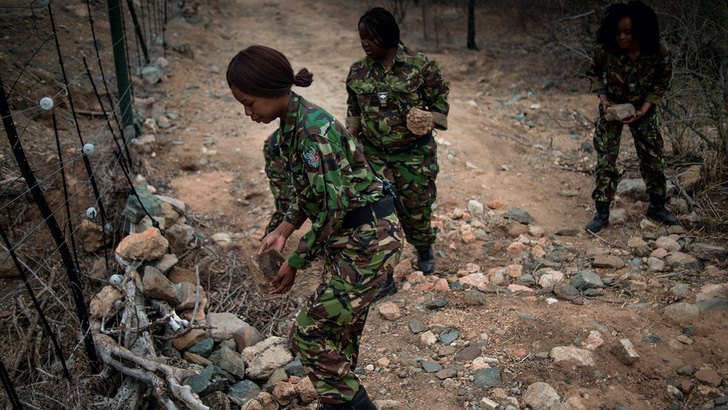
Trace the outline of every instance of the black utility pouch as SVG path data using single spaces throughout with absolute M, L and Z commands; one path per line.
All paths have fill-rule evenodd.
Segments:
M 383 191 L 385 195 L 393 198 L 393 202 L 397 215 L 400 216 L 404 213 L 404 207 L 399 198 L 397 192 L 395 185 L 389 181 L 385 180 L 383 182 Z

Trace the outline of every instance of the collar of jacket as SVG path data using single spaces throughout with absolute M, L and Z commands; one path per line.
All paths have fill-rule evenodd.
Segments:
M 274 144 L 274 146 L 278 147 L 283 144 L 291 141 L 296 128 L 297 123 L 301 113 L 304 100 L 301 96 L 294 92 L 291 92 L 291 97 L 289 101 L 286 115 L 284 121 L 282 121 L 279 131 L 277 134 L 278 137 Z
M 394 58 L 393 65 L 404 60 L 408 54 L 410 50 L 401 42 L 397 45 L 397 52 Z M 367 56 L 365 60 L 370 68 L 376 64 L 382 66 L 378 61 L 371 58 Z

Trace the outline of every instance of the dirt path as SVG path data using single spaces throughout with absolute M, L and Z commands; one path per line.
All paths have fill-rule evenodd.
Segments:
M 665 301 L 657 290 L 625 295 L 608 294 L 580 306 L 563 300 L 551 306 L 544 301 L 548 295 L 486 295 L 481 305 L 461 290 L 430 291 L 432 285 L 413 280 L 392 299 L 404 316 L 391 322 L 371 312 L 360 359 L 366 385 L 375 398 L 398 400 L 405 408 L 434 409 L 460 409 L 488 397 L 502 404 L 520 400 L 531 382 L 544 381 L 555 387 L 563 399 L 575 397 L 587 408 L 665 408 L 677 400 L 667 394 L 668 378 L 677 379 L 676 368 L 688 364 L 698 367 L 707 363 L 726 371 L 726 315 L 714 317 L 722 325 L 695 324 L 692 346 L 672 343 L 682 330 L 679 326 L 665 322 L 656 303 Z M 497 199 L 508 209 L 518 207 L 528 211 L 542 230 L 545 245 L 583 255 L 586 249 L 605 245 L 580 231 L 590 216 L 591 176 L 574 170 L 590 168 L 591 155 L 579 149 L 589 138 L 589 119 L 596 107 L 595 98 L 584 92 L 566 92 L 543 88 L 545 79 L 529 75 L 532 62 L 512 44 L 524 40 L 513 35 L 509 40 L 487 41 L 509 30 L 494 19 L 491 32 L 480 31 L 481 51 L 469 53 L 454 40 L 436 51 L 415 32 L 416 22 L 403 25 L 403 41 L 438 60 L 451 87 L 449 129 L 439 134 L 441 170 L 436 214 L 445 227 L 438 242 L 438 266 L 444 279 L 474 263 L 483 271 L 523 262 L 518 256 L 489 251 L 492 244 L 508 243 L 508 223 L 489 225 L 484 239 L 468 243 L 461 241 L 456 208 L 466 210 L 470 198 L 486 204 Z M 339 2 L 331 0 L 242 0 L 214 9 L 199 9 L 200 22 L 175 21 L 167 31 L 171 45 L 189 43 L 194 51 L 194 59 L 176 55 L 170 58 L 170 75 L 165 79 L 166 111 L 177 115 L 175 127 L 160 137 L 155 176 L 170 182 L 169 193 L 186 202 L 194 213 L 211 216 L 208 230 L 240 234 L 239 251 L 245 254 L 254 250 L 273 206 L 263 170 L 262 143 L 276 125 L 258 125 L 244 117 L 242 107 L 231 98 L 224 77 L 225 66 L 236 51 L 251 44 L 265 44 L 281 50 L 291 59 L 295 71 L 305 66 L 316 76 L 312 87 L 295 90 L 343 119 L 346 111 L 344 81 L 349 65 L 362 54 L 354 26 L 367 2 Z M 594 351 L 595 367 L 556 364 L 542 354 L 558 346 L 580 345 L 597 328 L 606 345 Z M 467 346 L 478 346 L 500 375 L 495 388 L 484 388 L 472 382 L 478 368 L 454 354 Z M 633 341 L 642 356 L 637 366 L 625 367 L 606 348 L 624 337 Z M 436 335 L 455 328 L 460 336 L 453 344 L 423 345 L 421 335 L 410 330 L 415 319 Z M 623 247 L 630 235 L 627 227 L 612 229 L 606 240 Z M 433 360 L 452 372 L 434 375 L 422 370 L 422 363 Z M 423 305 L 437 297 L 446 298 L 450 303 L 441 310 L 429 310 Z M 552 234 L 563 228 L 575 228 L 577 236 L 553 238 Z M 298 295 L 305 295 L 311 277 L 300 279 Z M 574 270 L 586 267 L 587 262 L 572 258 L 569 262 Z M 412 272 L 404 262 L 400 270 L 401 280 Z M 629 267 L 611 274 L 616 278 L 630 274 Z M 663 342 L 643 342 L 645 336 L 654 336 Z M 623 307 L 642 302 L 637 309 Z

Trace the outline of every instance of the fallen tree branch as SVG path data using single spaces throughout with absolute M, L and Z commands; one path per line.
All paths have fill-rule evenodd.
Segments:
M 195 302 L 194 307 L 190 321 L 190 325 L 194 325 L 194 322 L 199 308 L 200 296 L 200 285 L 199 266 L 196 266 L 195 271 L 196 282 L 195 293 Z
M 692 209 L 697 208 L 698 206 L 697 202 L 690 196 L 680 184 L 677 178 L 670 178 L 671 181 L 678 191 L 681 196 L 685 199 Z
M 124 374 L 146 383 L 152 386 L 155 396 L 168 410 L 178 408 L 168 394 L 183 403 L 186 408 L 196 410 L 209 410 L 191 390 L 190 386 L 182 385 L 180 381 L 199 373 L 194 370 L 177 368 L 142 357 L 119 345 L 110 337 L 93 330 L 93 335 L 97 350 L 103 362 L 113 367 Z M 123 363 L 130 363 L 138 367 L 133 368 Z

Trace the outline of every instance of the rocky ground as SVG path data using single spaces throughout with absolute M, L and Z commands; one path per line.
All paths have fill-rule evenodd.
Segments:
M 397 271 L 401 291 L 373 308 L 364 336 L 358 372 L 381 408 L 504 409 L 588 408 L 627 409 L 660 408 L 711 408 L 725 406 L 726 347 L 727 317 L 725 243 L 700 234 L 697 214 L 676 186 L 671 191 L 671 206 L 680 216 L 683 227 L 658 227 L 642 216 L 646 207 L 644 186 L 638 178 L 632 143 L 625 137 L 625 172 L 609 229 L 594 237 L 581 229 L 590 216 L 590 177 L 583 172 L 594 166 L 589 137 L 595 99 L 579 87 L 551 84 L 546 77 L 530 76 L 507 40 L 493 41 L 474 54 L 453 46 L 437 50 L 411 35 L 415 47 L 428 51 L 440 61 L 452 87 L 450 129 L 439 135 L 441 172 L 435 225 L 439 228 L 436 275 L 426 277 L 411 268 L 412 249 L 408 248 Z M 342 84 L 348 64 L 359 55 L 354 31 L 346 25 L 361 12 L 330 1 L 308 2 L 306 17 L 295 14 L 296 3 L 251 2 L 229 8 L 200 10 L 200 20 L 181 21 L 172 31 L 176 42 L 191 44 L 195 59 L 173 56 L 162 86 L 168 98 L 153 105 L 175 114 L 172 127 L 159 131 L 149 149 L 166 159 L 149 162 L 171 178 L 168 193 L 186 202 L 193 212 L 213 216 L 203 231 L 230 236 L 233 250 L 243 255 L 253 253 L 271 207 L 258 148 L 271 129 L 248 122 L 228 94 L 221 72 L 234 51 L 251 43 L 265 43 L 286 51 L 296 69 L 305 66 L 314 71 L 316 85 L 299 92 L 343 117 L 345 95 Z M 304 298 L 317 282 L 321 267 L 300 275 L 292 298 Z M 341 29 L 341 37 L 333 40 L 316 28 L 321 18 Z M 673 171 L 679 186 L 691 190 L 690 170 Z M 267 382 L 255 380 L 283 406 L 288 401 Z M 501 23 L 491 22 L 492 37 L 508 30 Z M 209 35 L 202 40 L 194 35 L 204 26 Z M 210 80 L 199 78 L 199 72 L 209 72 Z

